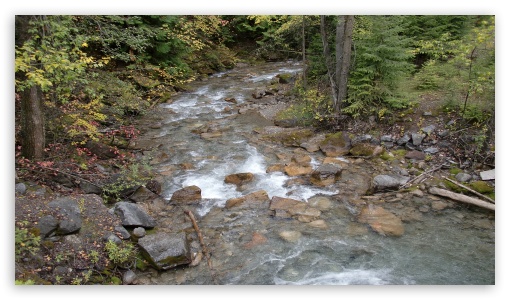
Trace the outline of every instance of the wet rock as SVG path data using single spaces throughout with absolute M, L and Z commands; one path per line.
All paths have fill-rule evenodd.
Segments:
M 216 131 L 214 132 L 208 132 L 202 133 L 200 134 L 201 138 L 206 139 L 210 139 L 220 137 L 222 136 L 222 132 Z
M 284 170 L 287 175 L 292 177 L 294 176 L 298 176 L 310 174 L 313 170 L 312 166 L 308 164 L 309 165 L 301 165 L 293 161 L 289 164 L 284 167 Z
M 338 165 L 343 168 L 347 168 L 348 167 L 350 162 L 346 159 L 342 159 L 331 157 L 327 157 L 323 160 L 323 164 L 334 164 Z
M 318 135 L 314 136 L 310 139 L 300 144 L 301 147 L 305 149 L 309 152 L 316 152 L 320 150 L 320 143 L 324 141 L 325 139 L 325 135 L 323 134 Z
M 320 219 L 318 220 L 313 221 L 307 224 L 309 225 L 309 226 L 320 229 L 327 229 L 328 227 L 328 226 L 324 220 Z
M 327 136 L 325 140 L 320 143 L 320 149 L 326 156 L 331 157 L 335 157 L 344 155 L 348 154 L 351 147 L 351 140 L 346 132 L 337 132 L 337 133 Z
M 420 160 L 424 160 L 426 156 L 425 153 L 422 152 L 417 150 L 413 150 L 406 153 L 405 158 L 409 159 Z
M 443 210 L 448 207 L 448 204 L 442 201 L 433 201 L 431 204 L 431 208 L 436 211 L 440 211 Z
M 404 232 L 404 228 L 401 219 L 396 216 L 390 212 L 381 207 L 370 204 L 362 209 L 358 218 L 358 222 L 368 224 L 373 230 L 382 235 L 389 236 L 401 236 Z
M 225 203 L 225 208 L 230 209 L 234 208 L 251 209 L 257 208 L 258 209 L 267 209 L 269 206 L 269 197 L 266 191 L 260 190 L 249 194 L 242 197 L 230 199 Z
M 285 165 L 283 164 L 273 164 L 275 165 L 271 165 L 266 169 L 266 173 L 277 172 L 285 172 Z
M 302 236 L 301 232 L 297 231 L 283 231 L 279 233 L 279 236 L 284 240 L 288 242 L 294 243 L 298 241 L 301 237 Z
M 128 199 L 136 203 L 143 202 L 145 202 L 159 198 L 159 195 L 156 194 L 151 191 L 147 188 L 143 186 L 140 186 Z
M 430 211 L 430 207 L 427 205 L 423 205 L 419 207 L 419 211 L 423 213 L 426 213 Z
M 225 101 L 231 103 L 236 104 L 238 103 L 236 99 L 232 97 L 228 97 L 230 98 L 226 98 Z
M 143 209 L 135 203 L 121 202 L 117 202 L 114 207 L 114 213 L 120 217 L 123 226 L 128 227 L 137 227 L 152 228 L 156 226 L 156 221 Z
M 270 206 L 269 208 L 274 211 L 282 211 L 286 213 L 290 216 L 297 218 L 300 222 L 310 222 L 321 215 L 321 211 L 315 208 L 311 207 L 304 202 L 288 198 L 284 198 L 275 196 L 271 200 Z
M 201 193 L 201 189 L 197 186 L 193 185 L 194 186 L 188 186 L 174 192 L 170 200 L 172 201 L 181 202 L 191 202 L 196 201 L 202 199 Z
M 458 173 L 455 177 L 457 181 L 458 180 L 460 182 L 467 182 L 471 180 L 472 178 L 473 177 L 469 174 L 465 173 L 460 172 L 462 173 Z
M 225 183 L 234 184 L 238 186 L 240 186 L 246 183 L 253 181 L 254 177 L 255 176 L 251 173 L 248 172 L 244 173 L 239 173 L 227 175 L 224 180 Z
M 309 199 L 308 200 L 308 205 L 311 207 L 316 208 L 322 211 L 325 211 L 331 208 L 332 204 L 331 200 L 329 198 L 322 196 L 315 196 Z
M 340 166 L 333 164 L 323 164 L 311 173 L 310 180 L 312 184 L 323 187 L 333 184 L 340 178 L 342 169 Z
M 409 179 L 409 177 L 393 174 L 390 174 L 386 175 L 379 175 L 375 176 L 372 182 L 373 183 L 373 187 L 375 191 L 390 190 L 396 190 L 402 185 L 406 183 Z
M 188 264 L 192 261 L 191 258 L 190 248 L 184 233 L 173 235 L 166 233 L 155 233 L 157 234 L 148 235 L 138 240 L 138 244 L 142 254 L 157 270 L 167 270 L 180 265 Z
M 265 95 L 265 91 L 263 90 L 259 90 L 255 91 L 253 94 L 252 92 L 252 97 L 255 99 L 259 99 L 263 97 Z
M 251 249 L 257 246 L 265 244 L 267 242 L 267 238 L 263 235 L 257 232 L 254 232 L 250 241 L 243 246 L 246 249 Z

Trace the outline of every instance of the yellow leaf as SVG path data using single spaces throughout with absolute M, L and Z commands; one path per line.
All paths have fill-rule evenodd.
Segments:
M 88 47 L 88 45 L 85 41 L 84 44 L 83 42 L 81 46 L 84 47 Z

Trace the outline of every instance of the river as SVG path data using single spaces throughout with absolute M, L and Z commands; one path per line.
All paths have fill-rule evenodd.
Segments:
M 276 75 L 284 73 L 297 74 L 302 67 L 296 62 L 278 62 L 252 66 L 246 66 L 213 75 L 205 80 L 192 83 L 189 91 L 180 93 L 172 103 L 161 104 L 157 109 L 161 125 L 147 131 L 141 138 L 151 142 L 156 150 L 152 153 L 156 158 L 153 163 L 163 187 L 163 195 L 170 206 L 172 193 L 184 187 L 194 185 L 201 189 L 203 200 L 193 210 L 212 256 L 212 270 L 204 259 L 197 267 L 179 267 L 163 272 L 142 272 L 140 276 L 145 284 L 172 285 L 176 284 L 271 285 L 489 285 L 495 284 L 495 223 L 485 211 L 454 204 L 440 211 L 418 209 L 433 197 L 426 194 L 420 197 L 406 194 L 401 200 L 382 204 L 397 215 L 412 209 L 416 217 L 404 221 L 405 233 L 400 237 L 382 236 L 356 220 L 356 209 L 349 200 L 360 198 L 359 189 L 353 187 L 353 182 L 369 180 L 380 167 L 370 160 L 355 161 L 348 157 L 341 157 L 349 166 L 338 183 L 322 188 L 307 184 L 282 172 L 265 172 L 268 167 L 280 161 L 282 156 L 292 156 L 298 149 L 259 140 L 256 131 L 273 124 L 254 112 L 244 111 L 241 115 L 236 108 L 252 101 L 254 91 L 265 88 Z M 291 218 L 276 217 L 266 209 L 225 209 L 227 200 L 260 191 L 266 191 L 269 197 L 286 197 L 309 203 L 319 199 L 324 206 L 320 218 L 324 222 L 317 226 Z M 254 175 L 254 180 L 241 188 L 223 182 L 226 175 L 248 171 Z M 312 167 L 318 167 L 325 157 L 319 152 L 309 153 Z M 283 232 L 297 234 L 295 239 L 283 239 Z M 169 224 L 168 218 L 163 211 L 159 217 Z M 237 104 L 224 100 L 233 97 Z M 195 240 L 194 248 L 200 248 Z

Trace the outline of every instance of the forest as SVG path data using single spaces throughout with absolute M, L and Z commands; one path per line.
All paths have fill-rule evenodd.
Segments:
M 15 182 L 32 182 L 63 194 L 79 193 L 86 183 L 101 188 L 100 194 L 108 205 L 118 202 L 127 190 L 151 180 L 153 175 L 133 145 L 139 135 L 143 134 L 137 126 L 137 120 L 152 113 L 160 104 L 171 103 L 175 96 L 187 92 L 191 83 L 207 79 L 211 75 L 236 68 L 240 64 L 256 66 L 267 62 L 294 61 L 302 63 L 303 71 L 288 92 L 296 100 L 276 116 L 282 120 L 292 120 L 293 124 L 329 133 L 374 122 L 385 128 L 399 128 L 398 123 L 422 123 L 422 118 L 414 114 L 419 107 L 434 116 L 443 116 L 456 121 L 451 124 L 455 155 L 459 161 L 471 160 L 470 167 L 485 166 L 495 168 L 495 17 L 488 15 L 356 15 L 352 16 L 320 15 L 17 15 L 15 20 Z M 41 247 L 52 247 L 38 238 L 38 232 L 25 220 L 16 218 L 16 261 L 20 262 Z M 114 248 L 103 257 L 89 258 L 96 265 L 122 259 L 123 249 Z M 120 174 L 122 181 L 111 181 L 111 175 L 100 172 L 96 163 L 106 159 Z M 41 283 L 21 271 L 16 276 L 20 284 Z M 70 284 L 87 283 L 83 276 L 68 280 Z

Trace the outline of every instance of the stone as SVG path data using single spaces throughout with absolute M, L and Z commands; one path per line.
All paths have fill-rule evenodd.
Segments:
M 418 189 L 411 191 L 410 194 L 418 197 L 423 197 L 424 195 L 423 191 L 421 190 Z
M 98 142 L 92 141 L 87 141 L 86 145 L 85 146 L 91 153 L 95 155 L 100 159 L 106 159 L 115 158 L 117 155 L 117 150 L 114 148 Z
M 302 166 L 295 163 L 290 163 L 284 167 L 284 170 L 287 175 L 292 177 L 294 176 L 298 176 L 310 174 L 313 170 L 314 169 L 310 166 Z
M 382 143 L 383 142 L 388 142 L 393 143 L 394 141 L 394 140 L 393 136 L 389 135 L 383 135 L 383 137 L 382 135 L 380 139 Z
M 156 194 L 151 191 L 147 188 L 143 186 L 140 186 L 128 199 L 136 203 L 145 202 L 159 198 L 159 195 Z
M 412 142 L 414 146 L 418 146 L 421 145 L 423 140 L 426 136 L 425 134 L 417 133 L 413 133 L 412 136 Z
M 324 141 L 325 137 L 325 135 L 324 134 L 321 134 L 314 136 L 307 141 L 304 142 L 300 144 L 300 148 L 301 147 L 305 149 L 309 152 L 316 152 L 320 150 L 320 143 Z
M 390 212 L 379 206 L 370 204 L 362 209 L 358 217 L 358 222 L 368 224 L 373 230 L 382 235 L 387 236 L 399 236 L 403 235 L 404 231 L 404 227 L 401 219 L 396 216 Z
M 425 153 L 422 152 L 417 150 L 411 150 L 413 151 L 408 151 L 405 156 L 405 158 L 409 159 L 418 160 L 424 160 L 426 157 Z
M 266 173 L 277 172 L 285 172 L 285 165 L 283 164 L 275 164 L 268 166 L 268 168 L 266 169 Z
M 431 154 L 434 154 L 439 152 L 439 148 L 435 147 L 429 147 L 425 149 L 422 151 L 425 153 Z
M 287 242 L 294 243 L 298 241 L 301 237 L 302 236 L 301 232 L 297 231 L 283 231 L 279 233 L 279 235 L 280 237 Z
M 480 172 L 480 176 L 482 180 L 486 181 L 487 180 L 494 180 L 495 178 L 495 169 L 491 169 L 493 170 L 484 171 Z
M 431 206 L 432 209 L 436 211 L 440 211 L 443 210 L 448 207 L 448 204 L 442 201 L 432 201 Z
M 119 245 L 123 242 L 122 241 L 117 235 L 112 232 L 108 231 L 103 235 L 102 239 L 106 242 L 110 241 L 118 245 Z
M 436 128 L 436 126 L 434 125 L 428 125 L 428 126 L 421 128 L 421 131 L 425 133 L 426 135 L 430 135 Z
M 80 230 L 82 223 L 81 212 L 77 202 L 70 198 L 66 197 L 62 197 L 48 203 L 48 207 L 58 210 L 62 217 L 60 220 L 58 228 L 56 232 L 59 235 L 64 235 L 68 234 L 73 233 Z
M 263 209 L 267 209 L 269 206 L 269 197 L 266 191 L 260 190 L 241 197 L 230 199 L 226 201 L 225 208 L 230 209 L 234 208 L 251 209 L 258 208 Z
M 400 146 L 407 144 L 411 139 L 412 138 L 408 135 L 410 134 L 406 134 L 400 138 L 395 142 Z
M 145 236 L 146 234 L 146 230 L 142 227 L 136 227 L 133 231 L 133 235 L 138 238 L 141 238 Z
M 118 233 L 119 233 L 122 239 L 126 240 L 130 238 L 131 236 L 129 232 L 122 226 L 117 226 L 113 229 Z
M 238 186 L 240 186 L 246 183 L 253 181 L 254 177 L 255 176 L 251 173 L 248 172 L 244 173 L 239 173 L 227 175 L 224 180 L 225 183 L 234 184 Z
M 99 186 L 86 181 L 81 180 L 79 185 L 81 190 L 85 193 L 88 194 L 95 194 L 100 195 L 102 192 L 102 188 Z
M 176 234 L 174 235 L 162 232 L 146 236 L 138 240 L 138 245 L 143 256 L 158 270 L 167 270 L 177 266 L 192 263 L 191 254 L 189 245 L 187 241 L 185 233 Z
M 120 217 L 123 226 L 128 227 L 137 227 L 152 228 L 156 226 L 156 222 L 148 213 L 135 203 L 121 202 L 117 202 L 114 207 L 114 213 Z
M 255 99 L 259 99 L 263 97 L 265 95 L 265 91 L 263 90 L 259 90 L 255 91 L 253 94 L 252 92 L 252 97 Z
M 323 187 L 331 185 L 338 181 L 341 175 L 342 168 L 337 165 L 333 164 L 324 164 L 319 166 L 316 170 L 312 172 L 310 178 L 310 182 L 315 185 Z
M 363 134 L 365 135 L 360 135 L 355 137 L 351 140 L 351 144 L 354 146 L 361 143 L 371 143 L 371 141 L 373 138 L 372 136 L 368 134 Z
M 246 249 L 250 249 L 255 247 L 261 245 L 265 244 L 267 242 L 267 238 L 263 235 L 257 232 L 254 232 L 250 241 L 243 246 Z
M 337 133 L 327 136 L 325 140 L 320 143 L 320 149 L 326 156 L 331 157 L 336 157 L 348 154 L 351 147 L 351 141 L 348 134 L 345 132 L 337 132 Z
M 300 222 L 309 222 L 313 220 L 321 215 L 321 211 L 315 208 L 309 206 L 307 203 L 289 198 L 286 198 L 275 196 L 272 197 L 269 209 L 276 211 L 284 211 L 290 216 L 297 218 Z
M 225 99 L 225 101 L 231 103 L 236 104 L 238 103 L 236 99 L 232 97 L 229 97 Z
M 351 155 L 356 156 L 370 157 L 378 155 L 382 153 L 384 149 L 380 146 L 367 143 L 361 143 L 357 144 L 353 147 L 349 151 Z
M 16 184 L 15 185 L 15 193 L 20 194 L 22 195 L 26 193 L 27 189 L 26 185 L 23 183 L 18 183 Z
M 399 187 L 404 184 L 409 180 L 409 177 L 400 175 L 392 174 L 387 174 L 385 175 L 378 175 L 373 178 L 372 185 L 375 191 L 390 190 L 398 190 Z
M 327 229 L 328 227 L 328 226 L 324 220 L 320 219 L 318 220 L 312 221 L 308 223 L 309 226 L 320 229 Z
M 59 223 L 57 219 L 50 215 L 47 215 L 40 218 L 38 224 L 35 226 L 39 229 L 41 237 L 45 238 L 49 236 L 57 230 Z
M 462 172 L 455 175 L 456 180 L 458 180 L 460 182 L 467 182 L 471 180 L 472 179 L 472 175 L 465 173 Z
M 122 281 L 124 285 L 129 285 L 133 283 L 137 277 L 135 273 L 131 270 L 127 270 L 123 275 Z
M 145 185 L 146 188 L 150 191 L 157 195 L 161 194 L 162 188 L 161 183 L 156 180 L 149 180 Z
M 170 200 L 172 201 L 181 202 L 191 202 L 199 200 L 203 199 L 202 198 L 201 194 L 201 190 L 198 186 L 192 185 L 194 186 L 188 186 L 174 192 Z
M 309 199 L 308 200 L 308 205 L 311 207 L 316 208 L 322 211 L 325 211 L 331 208 L 332 204 L 331 200 L 329 198 L 322 196 L 315 196 Z

